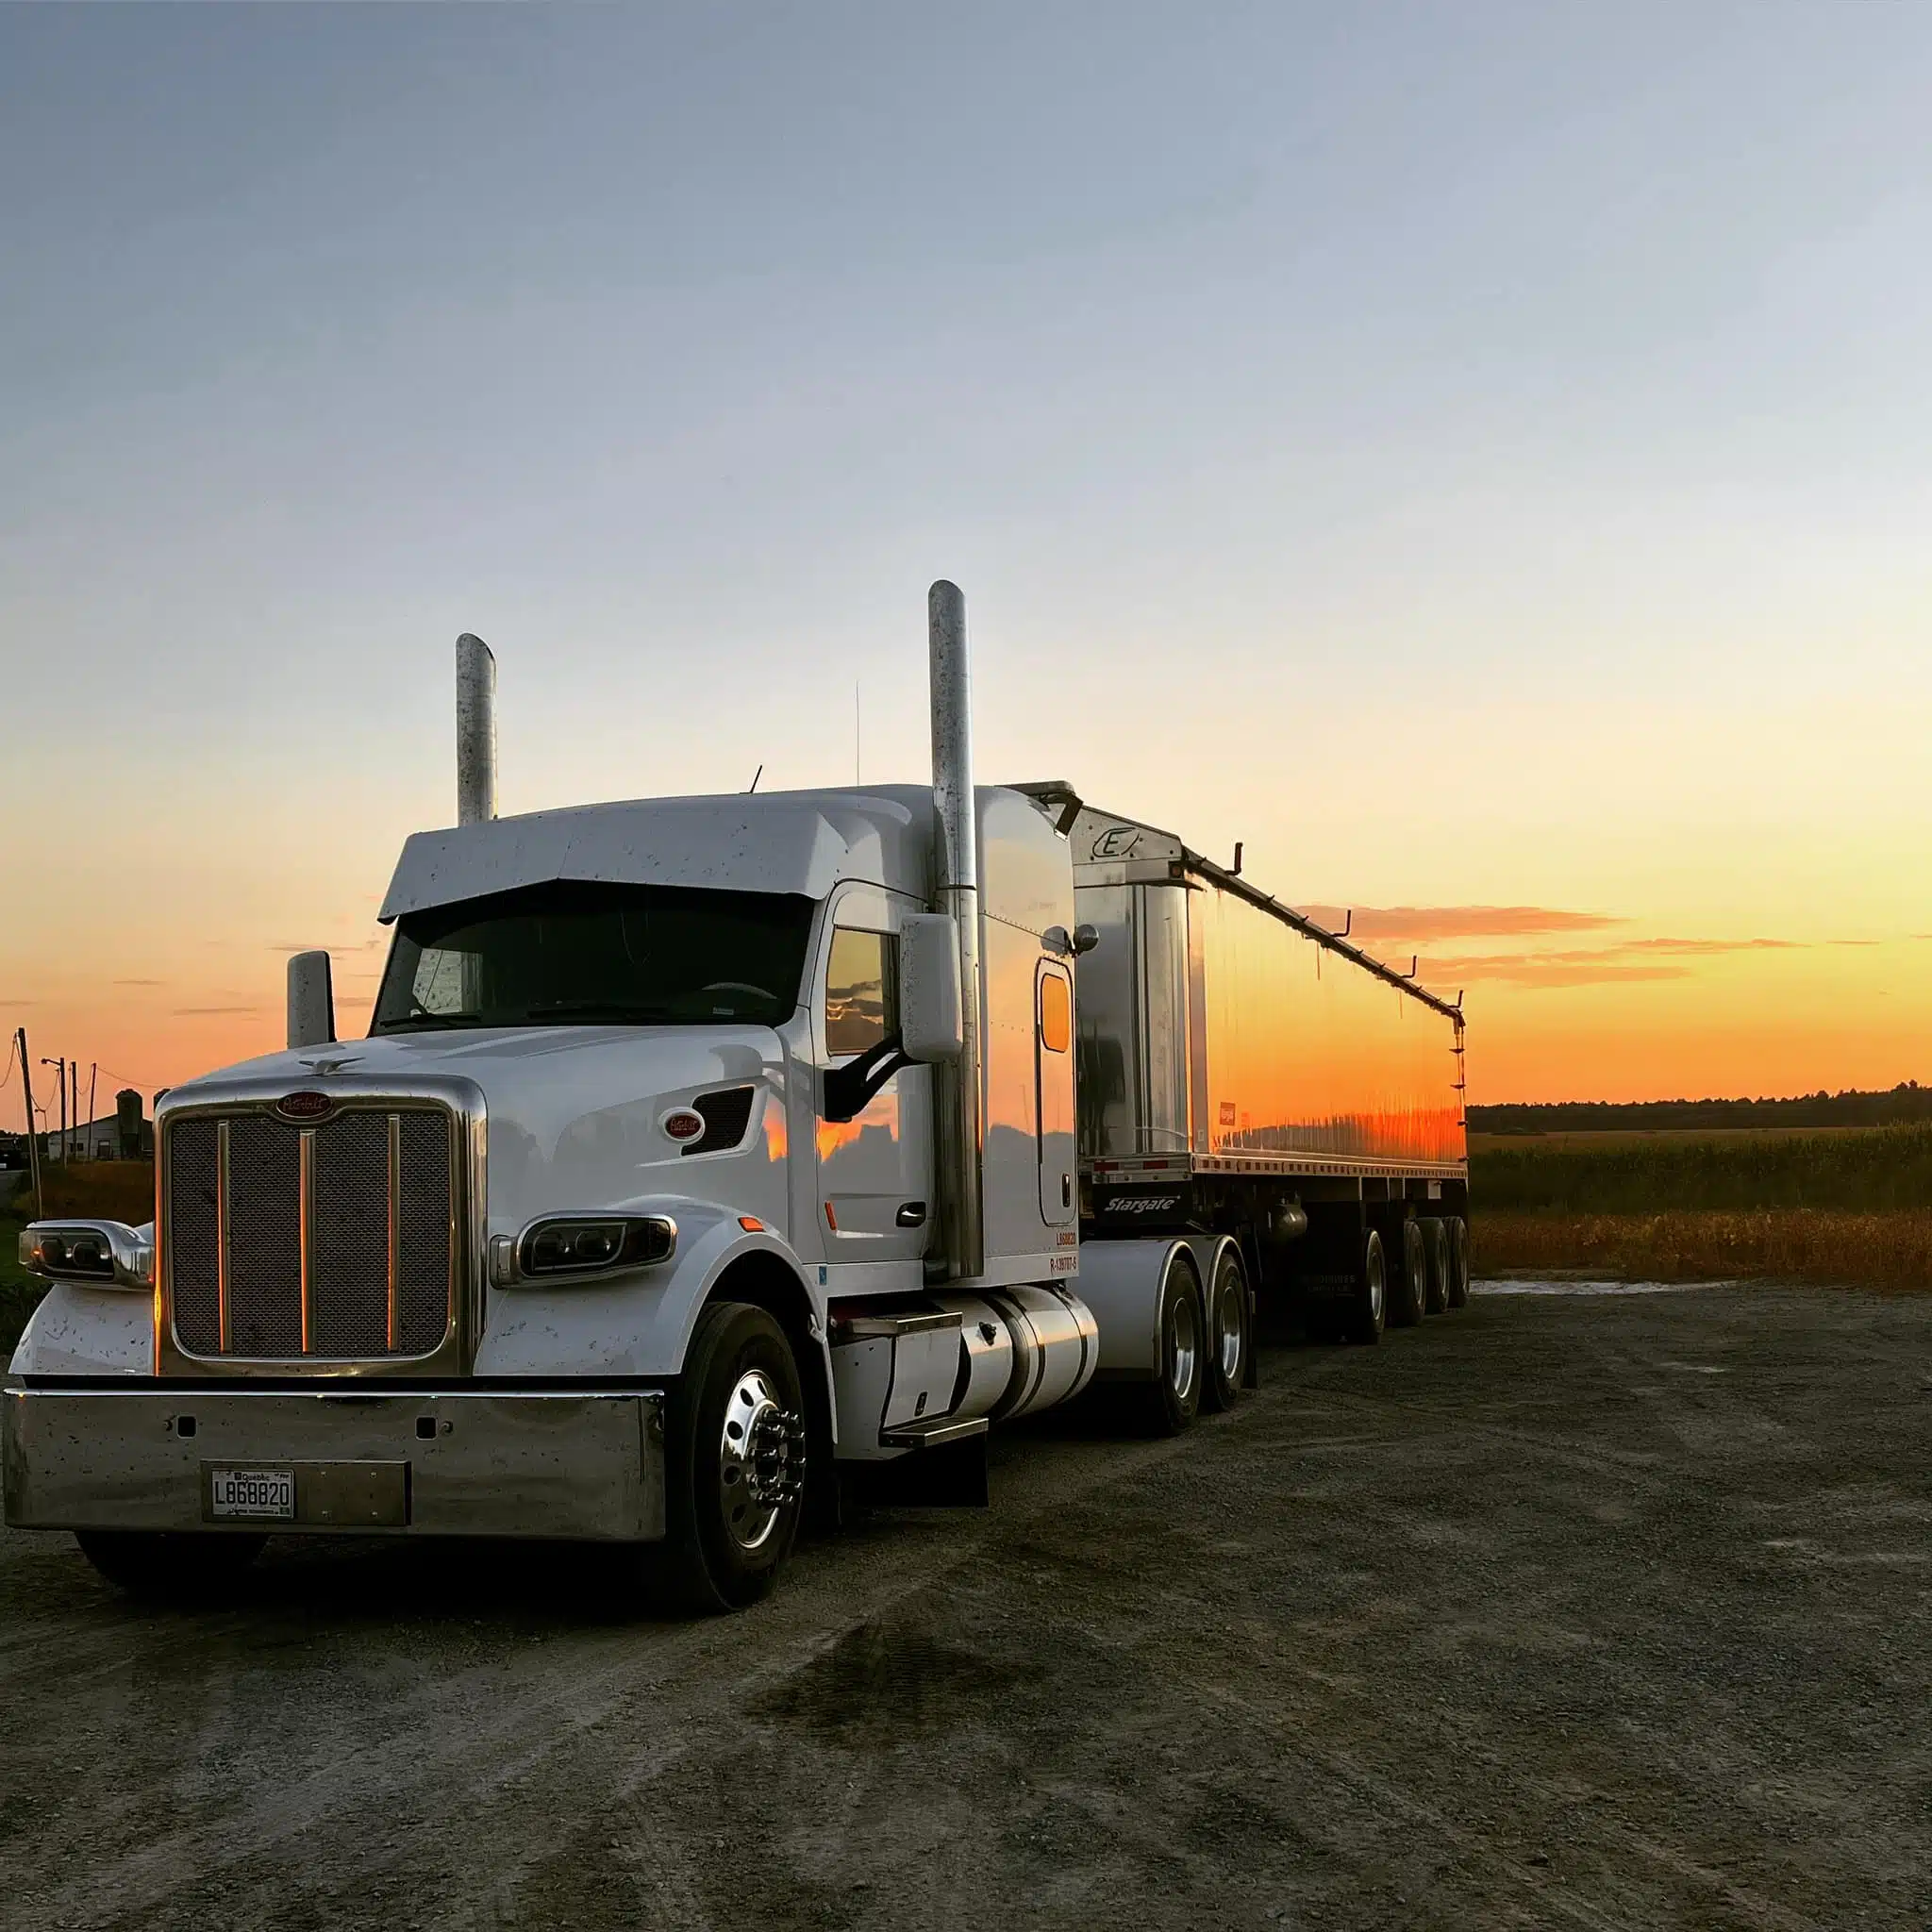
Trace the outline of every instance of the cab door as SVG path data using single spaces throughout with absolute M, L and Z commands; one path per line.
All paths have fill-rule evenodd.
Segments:
M 1044 959 L 1038 968 L 1035 991 L 1035 1027 L 1040 1210 L 1044 1224 L 1054 1228 L 1075 1220 L 1075 1107 L 1073 985 L 1066 967 Z
M 849 1121 L 827 1120 L 821 1105 L 816 1127 L 821 1232 L 826 1259 L 841 1262 L 915 1261 L 926 1251 L 932 1219 L 931 1071 L 924 1066 L 907 1066 L 891 1075 Z M 847 888 L 835 902 L 817 966 L 814 1004 L 822 1069 L 844 1068 L 898 1034 L 898 905 L 892 895 L 870 888 Z

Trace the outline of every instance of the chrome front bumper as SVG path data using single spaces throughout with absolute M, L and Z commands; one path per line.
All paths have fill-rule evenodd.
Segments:
M 556 1391 L 332 1392 L 26 1387 L 0 1387 L 6 1524 L 21 1527 L 173 1531 L 222 1528 L 642 1541 L 664 1534 L 663 1395 L 656 1391 L 574 1393 Z M 208 1516 L 209 1471 L 225 1467 L 294 1470 L 295 1520 L 212 1522 Z

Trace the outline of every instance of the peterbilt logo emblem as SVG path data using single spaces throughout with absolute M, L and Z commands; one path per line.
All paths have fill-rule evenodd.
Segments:
M 1158 1195 L 1145 1194 L 1116 1196 L 1108 1202 L 1105 1212 L 1124 1214 L 1141 1214 L 1168 1211 L 1178 1205 L 1179 1195 L 1171 1193 Z
M 328 1095 L 315 1091 L 300 1091 L 283 1096 L 275 1103 L 275 1111 L 286 1119 L 300 1121 L 313 1121 L 326 1117 L 334 1111 L 336 1102 Z
M 1093 858 L 1124 858 L 1132 856 L 1139 848 L 1142 835 L 1142 828 L 1126 824 L 1117 824 L 1109 827 L 1095 840 L 1091 855 Z

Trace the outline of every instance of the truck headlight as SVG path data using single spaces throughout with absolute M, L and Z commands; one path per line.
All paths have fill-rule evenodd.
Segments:
M 500 1236 L 491 1241 L 491 1276 L 500 1287 L 520 1279 L 594 1275 L 662 1262 L 673 1256 L 676 1242 L 676 1224 L 668 1216 L 624 1216 L 566 1215 L 540 1218 L 514 1239 Z
M 147 1233 L 116 1222 L 76 1221 L 33 1223 L 19 1235 L 18 1257 L 23 1268 L 46 1278 L 146 1292 L 153 1284 L 153 1246 Z

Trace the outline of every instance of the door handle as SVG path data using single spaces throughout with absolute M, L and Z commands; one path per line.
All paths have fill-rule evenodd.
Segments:
M 899 1227 L 908 1228 L 918 1227 L 924 1224 L 927 1211 L 925 1203 L 922 1201 L 907 1202 L 900 1206 L 895 1216 L 895 1223 Z

